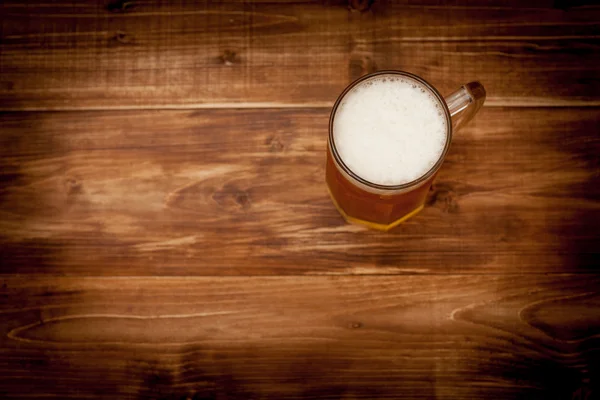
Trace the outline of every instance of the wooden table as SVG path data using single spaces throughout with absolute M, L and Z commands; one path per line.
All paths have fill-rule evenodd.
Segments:
M 455 0 L 445 7 L 438 1 L 354 1 L 276 2 L 259 1 L 189 2 L 121 1 L 39 2 L 8 0 L 1 3 L 0 121 L 0 283 L 0 398 L 213 399 L 269 399 L 302 398 L 339 399 L 600 399 L 600 107 L 600 9 L 590 1 Z M 348 83 L 367 72 L 398 68 L 421 75 L 447 94 L 469 80 L 480 80 L 489 91 L 486 106 L 473 122 L 457 135 L 423 213 L 388 234 L 345 224 L 327 196 L 324 175 L 328 115 L 335 98 Z

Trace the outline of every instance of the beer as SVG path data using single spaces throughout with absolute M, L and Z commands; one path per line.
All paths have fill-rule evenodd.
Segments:
M 451 123 L 449 111 L 440 95 L 423 80 L 411 74 L 391 71 L 374 74 L 358 80 L 344 91 L 336 103 L 331 115 L 326 173 L 326 180 L 334 202 L 344 217 L 350 221 L 364 223 L 372 227 L 386 230 L 415 214 L 423 207 L 428 191 L 448 149 L 451 138 Z

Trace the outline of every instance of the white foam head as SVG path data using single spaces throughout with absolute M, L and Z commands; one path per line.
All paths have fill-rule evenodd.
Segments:
M 433 92 L 426 86 L 420 82 L 407 76 L 395 74 L 385 74 L 372 77 L 362 81 L 352 88 L 340 101 L 333 120 L 333 138 L 337 151 L 343 162 L 354 174 L 371 183 L 388 186 L 399 185 L 411 182 L 426 174 L 435 165 L 442 155 L 449 137 L 446 117 L 443 106 Z

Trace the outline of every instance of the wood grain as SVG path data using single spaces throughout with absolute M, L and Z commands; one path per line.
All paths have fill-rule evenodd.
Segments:
M 600 206 L 598 109 L 549 109 L 487 108 L 464 130 L 455 135 L 451 151 L 439 175 L 424 212 L 388 235 L 344 223 L 327 196 L 324 171 L 328 111 L 311 109 L 16 113 L 2 114 L 0 216 L 1 271 L 6 274 L 132 275 L 215 275 L 512 273 L 597 272 Z
M 9 110 L 157 108 L 164 107 L 217 107 L 330 106 L 343 88 L 352 80 L 365 73 L 383 69 L 402 69 L 421 75 L 447 94 L 468 81 L 478 79 L 488 87 L 488 105 L 598 105 L 600 61 L 600 8 L 562 1 L 516 2 L 467 2 L 471 6 L 439 6 L 435 0 L 417 6 L 407 1 L 379 1 L 361 13 L 341 1 L 294 4 L 238 1 L 226 2 L 185 2 L 123 1 L 101 2 L 88 0 L 74 3 L 3 2 L 1 6 L 0 79 L 0 109 Z M 367 1 L 354 1 L 350 3 L 368 5 Z
M 598 393 L 600 320 L 600 281 L 597 275 L 521 275 L 491 276 L 462 275 L 395 277 L 189 278 L 51 278 L 47 279 L 7 278 L 2 280 L 0 311 L 2 336 L 0 392 L 7 398 L 29 397 L 32 392 L 48 398 L 199 399 L 266 399 L 301 398 L 360 399 L 422 398 L 427 399 L 577 399 L 577 393 Z
M 0 398 L 215 400 L 284 399 L 463 399 L 592 400 L 600 397 L 600 157 L 600 7 L 591 0 L 454 0 L 445 4 L 437 0 L 217 1 L 43 1 L 0 1 L 0 193 Z M 487 106 L 469 127 L 458 133 L 422 214 L 388 234 L 345 224 L 326 194 L 324 167 L 329 108 L 343 88 L 356 77 L 381 69 L 404 69 L 422 76 L 447 94 L 469 80 L 480 80 L 488 90 Z

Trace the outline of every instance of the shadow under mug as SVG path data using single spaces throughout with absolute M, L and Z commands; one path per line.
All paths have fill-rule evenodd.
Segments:
M 387 231 L 413 216 L 423 209 L 431 185 L 444 160 L 449 148 L 453 133 L 470 121 L 483 105 L 486 95 L 485 88 L 478 82 L 468 83 L 444 99 L 436 89 L 422 78 L 408 72 L 391 70 L 389 71 L 379 71 L 362 77 L 352 83 L 344 90 L 335 103 L 330 116 L 327 154 L 326 179 L 329 191 L 334 204 L 341 214 L 348 222 L 361 224 L 375 229 Z M 427 88 L 438 100 L 445 114 L 447 130 L 445 146 L 438 160 L 428 172 L 413 181 L 401 185 L 389 186 L 372 183 L 358 176 L 345 165 L 336 148 L 333 131 L 334 121 L 338 107 L 345 95 L 358 84 L 372 78 L 391 75 L 398 76 L 413 80 Z

